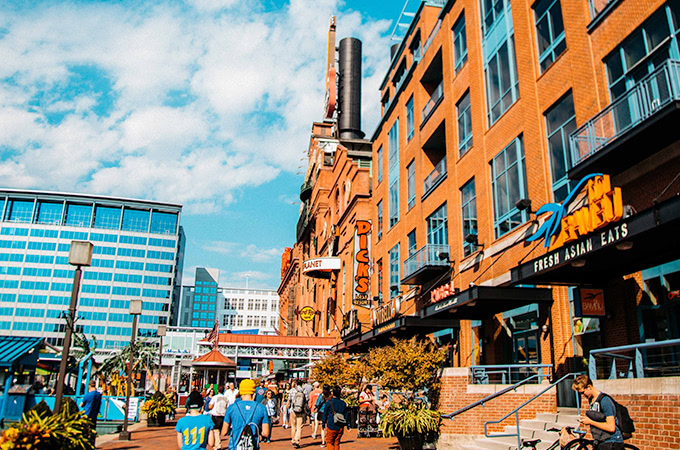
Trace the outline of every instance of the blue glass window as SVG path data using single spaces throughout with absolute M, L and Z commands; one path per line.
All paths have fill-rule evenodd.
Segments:
M 462 221 L 463 241 L 463 255 L 467 256 L 476 251 L 477 247 L 476 245 L 465 241 L 465 237 L 469 235 L 478 235 L 477 226 L 476 195 L 474 177 L 464 185 L 461 189 Z
M 416 231 L 414 228 L 408 235 L 408 255 L 409 257 L 414 254 L 417 250 Z
M 67 204 L 66 210 L 65 225 L 69 226 L 84 227 L 90 227 L 91 222 L 92 210 L 92 205 L 72 204 Z
M 567 172 L 572 166 L 571 154 L 569 150 L 569 136 L 576 128 L 575 114 L 571 90 L 569 93 L 561 99 L 545 113 L 546 124 L 548 139 L 548 145 L 550 153 L 553 197 L 555 202 L 560 202 L 564 200 L 571 189 L 569 180 L 567 177 Z
M 382 236 L 383 226 L 383 203 L 381 199 L 377 204 L 377 240 L 380 240 Z
M 542 72 L 544 72 L 566 48 L 566 45 L 560 0 L 540 0 L 533 6 L 535 17 L 538 43 L 539 57 L 539 64 Z
M 514 140 L 491 161 L 491 172 L 494 212 L 494 229 L 496 238 L 501 237 L 527 220 L 527 210 L 520 211 L 515 205 L 517 201 L 526 197 L 526 175 L 522 136 Z
M 414 160 L 409 163 L 406 169 L 407 173 L 407 208 L 410 210 L 415 204 L 415 162 Z
M 461 16 L 457 21 L 453 28 L 454 65 L 456 74 L 461 69 L 467 60 L 467 43 L 465 31 L 465 17 L 462 13 Z
M 176 213 L 167 213 L 163 212 L 153 211 L 151 217 L 151 228 L 149 232 L 159 234 L 175 234 L 177 229 L 177 221 L 178 217 Z
M 457 105 L 458 127 L 458 138 L 459 156 L 462 156 L 472 147 L 473 143 L 471 119 L 471 111 L 469 90 L 467 91 L 460 100 Z
M 389 132 L 388 145 L 388 170 L 389 192 L 388 206 L 389 214 L 389 228 L 393 227 L 399 220 L 399 169 L 399 120 L 397 119 L 393 125 Z
M 63 203 L 48 202 L 44 201 L 39 201 L 37 209 L 37 217 L 36 222 L 40 224 L 44 224 L 57 225 L 61 224 L 62 215 L 63 209 Z
M 407 129 L 407 142 L 413 138 L 414 132 L 414 110 L 413 97 L 412 95 L 406 105 Z
M 121 211 L 121 207 L 113 207 L 96 205 L 95 209 L 94 228 L 107 229 L 119 229 L 120 225 Z
M 383 177 L 383 151 L 382 146 L 379 148 L 377 152 L 377 163 L 376 161 L 377 166 L 376 170 L 377 176 L 377 182 L 379 183 L 382 181 Z
M 147 210 L 142 210 L 128 209 L 126 208 L 123 213 L 122 231 L 144 232 L 148 232 L 149 226 L 150 212 Z
M 34 205 L 34 200 L 24 200 L 8 199 L 4 220 L 8 222 L 29 223 L 32 221 L 32 217 Z
M 444 204 L 426 218 L 427 226 L 427 243 L 437 245 L 448 245 L 448 230 L 447 207 L 445 202 Z
M 400 244 L 398 243 L 389 251 L 390 269 L 390 298 L 393 298 L 400 294 Z
M 514 37 L 511 37 L 509 40 L 503 43 L 496 53 L 493 54 L 485 68 L 487 93 L 488 111 L 489 126 L 496 122 L 503 114 L 518 98 L 518 87 L 514 49 Z

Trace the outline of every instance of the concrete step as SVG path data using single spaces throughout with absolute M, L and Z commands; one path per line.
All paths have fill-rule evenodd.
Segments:
M 552 432 L 534 429 L 524 427 L 520 427 L 520 434 L 522 438 L 527 439 L 535 439 L 537 438 L 546 441 L 554 442 L 559 436 L 559 432 Z M 516 426 L 505 426 L 505 432 L 509 434 L 512 433 L 516 433 Z

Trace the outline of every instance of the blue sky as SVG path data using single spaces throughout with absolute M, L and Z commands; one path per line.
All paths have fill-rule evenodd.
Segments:
M 379 116 L 378 88 L 388 64 L 389 35 L 403 5 L 402 1 L 273 0 L 61 1 L 18 1 L 4 2 L 0 12 L 0 134 L 0 186 L 7 187 L 82 192 L 174 202 L 184 204 L 182 223 L 186 234 L 185 281 L 191 283 L 195 266 L 219 267 L 222 286 L 244 286 L 247 273 L 251 287 L 277 288 L 281 251 L 294 243 L 299 207 L 298 193 L 306 163 L 305 155 L 312 121 L 322 118 L 326 37 L 329 16 L 338 15 L 338 39 L 352 35 L 364 41 L 363 129 L 370 136 Z

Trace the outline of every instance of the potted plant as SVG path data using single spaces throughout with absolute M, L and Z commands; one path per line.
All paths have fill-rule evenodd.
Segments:
M 418 403 L 410 402 L 396 403 L 392 404 L 383 414 L 379 425 L 384 437 L 397 437 L 401 450 L 417 450 L 435 447 L 441 421 L 441 414 L 437 411 L 428 408 L 425 403 Z
M 151 427 L 165 426 L 166 415 L 174 412 L 174 407 L 166 395 L 159 391 L 156 391 L 150 398 L 146 400 L 142 406 L 141 411 L 147 414 L 147 425 Z

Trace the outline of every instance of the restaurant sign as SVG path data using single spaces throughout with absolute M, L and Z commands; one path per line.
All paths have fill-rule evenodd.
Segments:
M 369 273 L 370 255 L 371 222 L 364 220 L 356 220 L 354 239 L 354 252 L 353 293 L 352 302 L 355 306 L 370 307 L 370 277 Z
M 543 205 L 536 213 L 537 217 L 544 213 L 551 213 L 548 217 L 534 234 L 526 240 L 530 242 L 543 238 L 545 247 L 551 251 L 561 247 L 619 220 L 623 218 L 623 205 L 621 189 L 617 187 L 612 189 L 609 175 L 597 173 L 588 175 L 581 180 L 562 203 L 551 203 Z M 575 257 L 576 253 L 586 248 L 575 248 L 570 256 Z
M 374 327 L 382 324 L 392 319 L 395 315 L 393 306 L 391 302 L 390 302 L 376 308 L 374 311 L 373 323 Z
M 574 315 L 577 317 L 603 317 L 606 313 L 605 309 L 604 292 L 602 289 L 586 288 L 581 288 L 576 290 L 575 289 L 574 302 Z
M 354 309 L 349 311 L 343 315 L 342 326 L 340 334 L 342 339 L 346 339 L 360 333 L 361 331 L 361 325 L 358 319 L 358 310 Z
M 304 306 L 300 311 L 300 317 L 303 321 L 308 322 L 312 321 L 316 315 L 316 311 L 310 306 Z
M 430 296 L 431 303 L 435 303 L 446 298 L 451 296 L 457 294 L 458 292 L 454 286 L 453 280 L 432 290 Z

